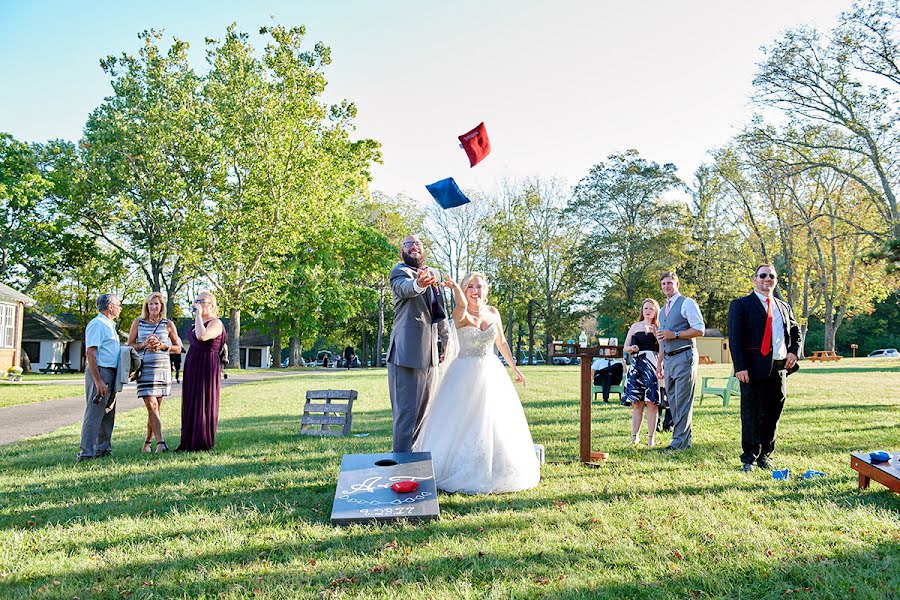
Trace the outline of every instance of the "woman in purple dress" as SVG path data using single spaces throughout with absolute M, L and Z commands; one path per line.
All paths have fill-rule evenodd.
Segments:
M 177 450 L 184 451 L 208 450 L 214 447 L 219 405 L 221 363 L 219 356 L 219 351 L 226 338 L 224 326 L 218 316 L 218 309 L 215 298 L 210 292 L 201 292 L 192 305 L 195 321 L 188 335 L 189 350 L 186 356 L 183 375 L 182 402 L 182 428 L 180 444 Z

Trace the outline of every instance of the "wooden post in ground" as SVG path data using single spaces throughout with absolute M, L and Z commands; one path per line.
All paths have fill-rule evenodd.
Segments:
M 581 347 L 577 344 L 571 344 L 559 342 L 553 342 L 548 345 L 549 361 L 551 365 L 554 356 L 578 357 L 580 361 L 580 429 L 579 460 L 586 465 L 595 467 L 608 458 L 608 452 L 592 452 L 591 447 L 592 403 L 593 399 L 592 394 L 591 365 L 592 359 L 596 357 L 611 358 L 623 358 L 623 346 L 603 346 Z

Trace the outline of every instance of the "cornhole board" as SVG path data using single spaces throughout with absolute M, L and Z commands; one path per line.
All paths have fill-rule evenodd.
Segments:
M 888 452 L 891 456 L 890 462 L 878 463 L 872 463 L 868 453 L 851 453 L 851 468 L 859 473 L 858 482 L 859 491 L 868 488 L 871 479 L 884 485 L 889 489 L 895 492 L 900 492 L 900 452 Z
M 439 519 L 439 510 L 433 466 L 430 452 L 414 452 L 410 453 L 348 454 L 343 455 L 331 516 L 331 523 L 337 525 L 348 525 L 354 523 L 392 522 L 401 520 L 418 521 Z M 389 487 L 397 481 L 418 481 L 419 489 L 409 493 L 398 493 Z
M 353 400 L 357 398 L 357 392 L 353 390 L 309 390 L 306 394 L 306 402 L 301 420 L 299 434 L 304 435 L 327 436 L 345 436 L 350 433 L 352 421 L 352 408 Z

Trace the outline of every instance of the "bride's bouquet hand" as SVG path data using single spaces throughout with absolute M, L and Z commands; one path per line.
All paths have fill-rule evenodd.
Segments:
M 446 277 L 446 279 L 440 284 L 444 287 L 451 288 L 458 288 L 458 284 L 449 276 Z

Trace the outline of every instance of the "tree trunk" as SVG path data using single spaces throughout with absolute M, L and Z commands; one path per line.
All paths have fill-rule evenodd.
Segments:
M 834 351 L 834 345 L 835 330 L 834 325 L 834 308 L 832 300 L 826 297 L 824 304 L 824 313 L 823 317 L 824 333 L 823 349 L 827 351 Z
M 229 348 L 229 361 L 228 368 L 240 368 L 240 351 L 241 309 L 230 309 L 230 317 L 227 335 L 227 341 Z
M 528 341 L 529 362 L 536 362 L 534 353 L 535 333 L 536 324 L 535 321 L 533 307 L 533 302 L 529 301 L 527 313 Z
M 513 331 L 514 319 L 514 292 L 511 290 L 509 294 L 508 303 L 509 309 L 508 307 L 506 339 L 513 339 L 514 329 Z
M 281 368 L 281 364 L 282 336 L 282 328 L 280 324 L 274 325 L 273 338 L 273 368 Z
M 360 363 L 360 367 L 367 367 L 368 349 L 368 338 L 366 325 L 364 317 L 363 319 L 364 322 L 361 335 L 361 340 L 359 348 L 358 356 Z
M 383 367 L 382 359 L 384 326 L 384 299 L 385 289 L 383 285 L 379 288 L 378 311 L 378 324 L 376 345 L 374 361 L 373 364 L 379 367 Z
M 299 333 L 297 333 L 291 336 L 289 346 L 289 366 L 300 366 L 302 358 L 302 348 L 301 337 Z
M 514 359 L 516 360 L 517 364 L 521 363 L 522 357 L 524 356 L 523 351 L 523 328 L 520 322 L 518 330 L 518 334 L 516 346 L 516 352 L 514 355 Z

